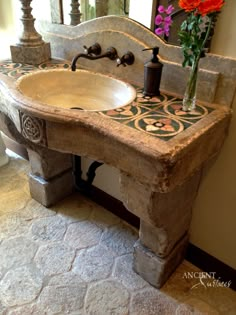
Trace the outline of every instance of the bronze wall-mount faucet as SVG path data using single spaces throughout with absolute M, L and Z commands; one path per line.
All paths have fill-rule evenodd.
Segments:
M 135 59 L 133 54 L 132 52 L 128 52 L 120 58 L 118 57 L 117 50 L 113 47 L 109 47 L 105 53 L 101 54 L 101 46 L 97 43 L 96 43 L 88 48 L 84 46 L 85 51 L 84 53 L 80 53 L 75 56 L 72 61 L 71 68 L 72 71 L 76 71 L 76 64 L 79 58 L 83 58 L 91 60 L 95 60 L 104 58 L 108 58 L 111 60 L 116 60 L 117 62 L 117 66 L 121 65 L 122 64 L 124 66 L 133 64 Z

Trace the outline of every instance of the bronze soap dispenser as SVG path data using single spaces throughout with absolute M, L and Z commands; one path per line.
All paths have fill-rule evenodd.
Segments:
M 147 50 L 151 50 L 153 51 L 153 55 L 151 60 L 144 64 L 144 89 L 143 94 L 146 96 L 159 96 L 160 94 L 160 84 L 162 72 L 163 64 L 159 61 L 157 56 L 159 52 L 159 47 L 155 47 L 151 48 L 143 49 L 143 51 Z

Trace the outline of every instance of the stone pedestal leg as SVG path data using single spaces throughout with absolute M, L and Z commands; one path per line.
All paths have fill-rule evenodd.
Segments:
M 153 286 L 160 288 L 166 281 L 183 259 L 185 255 L 186 248 L 188 244 L 188 233 L 191 220 L 191 212 L 193 203 L 196 197 L 200 179 L 200 172 L 193 176 L 180 186 L 176 186 L 172 191 L 162 192 L 154 191 L 150 185 L 141 183 L 133 179 L 129 176 L 125 174 L 121 174 L 121 190 L 124 203 L 128 210 L 135 214 L 141 219 L 140 224 L 139 239 L 134 247 L 134 270 Z
M 29 176 L 29 183 L 31 196 L 40 203 L 47 207 L 52 205 L 72 193 L 74 189 L 74 184 L 72 172 L 72 164 L 71 155 L 58 152 L 44 148 L 39 151 L 33 151 L 30 149 L 28 149 L 29 158 L 31 167 L 31 173 Z

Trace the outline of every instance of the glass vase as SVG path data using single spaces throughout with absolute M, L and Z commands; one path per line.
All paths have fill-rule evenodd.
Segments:
M 191 69 L 189 77 L 187 83 L 186 89 L 184 95 L 183 101 L 182 110 L 187 112 L 188 111 L 194 110 L 196 106 L 196 89 L 197 85 L 198 67 L 198 61 L 195 61 L 192 66 Z

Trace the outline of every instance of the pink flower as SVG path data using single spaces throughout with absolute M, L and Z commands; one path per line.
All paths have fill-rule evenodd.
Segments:
M 168 13 L 168 15 L 171 14 L 174 10 L 174 6 L 173 5 L 169 5 L 165 11 L 167 15 Z
M 158 8 L 158 12 L 161 14 L 158 14 L 155 18 L 155 25 L 159 26 L 158 27 L 155 31 L 156 34 L 160 36 L 162 35 L 169 36 L 169 33 L 170 27 L 172 23 L 172 19 L 170 15 L 174 9 L 173 5 L 169 5 L 165 10 L 165 7 L 162 5 L 161 4 Z
M 163 28 L 162 28 L 158 27 L 160 28 L 155 29 L 155 33 L 160 36 L 164 34 L 164 32 Z
M 155 19 L 155 25 L 160 25 L 163 21 L 163 19 L 161 15 L 159 14 L 158 14 Z
M 168 25 L 165 25 L 164 28 L 164 33 L 168 38 L 169 34 L 169 31 L 170 29 Z
M 159 5 L 158 10 L 159 13 L 164 13 L 165 11 L 165 9 L 163 5 Z
M 166 25 L 170 26 L 172 24 L 172 20 L 170 16 L 168 16 L 164 18 L 164 23 L 166 27 Z

